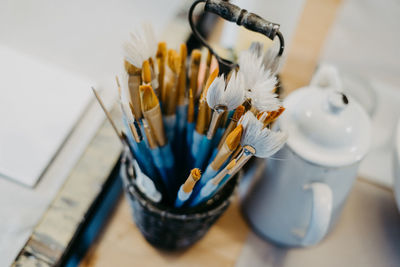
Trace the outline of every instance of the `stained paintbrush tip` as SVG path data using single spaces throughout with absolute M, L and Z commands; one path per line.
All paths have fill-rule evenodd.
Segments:
M 201 60 L 201 51 L 197 49 L 194 49 L 192 52 L 191 56 L 192 60 L 192 63 L 195 64 L 199 65 Z
M 182 43 L 180 46 L 180 50 L 181 60 L 182 62 L 186 61 L 187 53 L 187 47 L 185 43 Z
M 126 72 L 130 75 L 134 75 L 138 73 L 140 73 L 140 69 L 136 67 L 130 63 L 126 60 L 124 61 L 124 65 Z
M 228 147 L 231 151 L 235 150 L 238 146 L 240 142 L 243 131 L 243 127 L 240 123 L 227 137 L 226 139 L 226 143 Z
M 150 85 L 141 85 L 139 88 L 139 89 L 141 93 L 143 109 L 145 111 L 147 111 L 153 108 L 159 104 L 158 99 Z
M 241 105 L 237 107 L 234 114 L 232 118 L 232 120 L 237 122 L 244 113 L 245 109 L 246 108 L 242 105 Z
M 167 46 L 166 42 L 160 42 L 159 41 L 158 46 L 156 57 L 163 58 L 165 58 L 167 55 Z
M 142 68 L 142 76 L 143 82 L 147 84 L 151 82 L 151 73 L 150 64 L 148 60 L 144 60 L 146 61 L 143 61 Z
M 193 180 L 198 181 L 201 177 L 201 170 L 199 168 L 195 168 L 191 170 L 191 174 L 190 175 L 192 176 Z

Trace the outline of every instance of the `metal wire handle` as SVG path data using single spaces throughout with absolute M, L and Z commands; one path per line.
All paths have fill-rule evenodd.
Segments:
M 210 53 L 215 56 L 219 64 L 220 73 L 227 73 L 238 65 L 226 59 L 220 57 L 210 46 L 197 30 L 193 21 L 193 13 L 196 6 L 200 3 L 205 3 L 204 10 L 216 14 L 224 19 L 235 23 L 240 26 L 243 26 L 249 30 L 260 33 L 272 40 L 277 36 L 280 42 L 280 49 L 277 56 L 282 56 L 284 49 L 284 39 L 279 29 L 280 25 L 266 20 L 257 15 L 228 2 L 223 0 L 195 0 L 189 10 L 188 18 L 191 29 L 194 35 L 203 45 L 209 49 Z

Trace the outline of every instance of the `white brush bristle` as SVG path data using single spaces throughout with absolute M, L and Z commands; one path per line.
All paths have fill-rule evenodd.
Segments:
M 157 49 L 157 44 L 154 32 L 150 24 L 145 24 L 140 28 L 138 28 L 134 31 L 130 33 L 131 39 L 129 42 L 125 42 L 123 46 L 124 54 L 125 59 L 130 63 L 138 68 L 141 68 L 143 61 L 149 59 L 150 57 L 154 57 Z
M 244 86 L 246 90 L 253 88 L 257 81 L 261 77 L 263 77 L 265 71 L 264 70 L 263 64 L 262 57 L 259 57 L 254 53 L 251 50 L 241 51 L 239 58 L 239 72 L 241 72 L 244 78 Z
M 223 97 L 225 85 L 224 76 L 222 75 L 223 76 L 216 77 L 208 89 L 206 99 L 207 103 L 212 109 L 223 101 Z
M 243 74 L 244 79 L 244 83 L 245 93 L 246 98 L 250 99 L 253 106 L 259 111 L 270 111 L 277 110 L 281 105 L 279 100 L 276 94 L 272 93 L 276 85 L 277 81 L 276 77 L 268 70 L 266 70 L 263 64 L 263 58 L 258 56 L 250 50 L 244 51 L 240 54 L 239 63 L 239 72 Z
M 244 83 L 244 78 L 241 73 L 235 71 L 232 75 L 227 84 L 226 88 L 224 92 L 223 99 L 224 103 L 223 104 L 227 106 L 229 111 L 233 110 L 243 103 L 245 98 Z
M 226 106 L 229 111 L 233 110 L 244 102 L 244 95 L 245 97 L 243 82 L 243 76 L 239 73 L 235 72 L 231 77 L 227 84 L 225 82 L 224 76 L 217 77 L 210 86 L 207 93 L 207 104 L 212 108 L 218 105 L 222 105 Z
M 282 57 L 278 55 L 280 47 L 280 42 L 279 42 L 275 40 L 270 47 L 269 47 L 264 56 L 263 61 L 265 68 L 271 71 L 271 73 L 275 75 L 280 70 L 282 59 Z
M 258 55 L 256 56 L 261 57 L 263 53 L 263 49 L 264 45 L 262 43 L 258 42 L 252 42 L 249 49 L 252 53 Z
M 252 104 L 259 112 L 266 111 L 271 111 L 279 109 L 281 103 L 277 96 L 273 91 L 277 83 L 276 77 L 271 75 L 268 69 L 264 74 L 264 76 L 259 78 L 254 86 L 251 90 L 247 91 L 247 97 L 251 99 Z
M 281 149 L 285 143 L 287 139 L 287 135 L 282 132 L 276 132 L 272 131 L 267 128 L 263 128 L 263 124 L 259 121 L 257 119 L 249 110 L 243 117 L 241 121 L 243 128 L 243 133 L 241 141 L 241 145 L 244 146 L 248 145 L 254 148 L 256 157 L 265 158 L 271 156 Z

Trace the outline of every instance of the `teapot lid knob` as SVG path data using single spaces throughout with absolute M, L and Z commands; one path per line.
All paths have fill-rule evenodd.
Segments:
M 332 113 L 338 113 L 342 111 L 346 108 L 349 103 L 349 101 L 347 97 L 344 93 L 337 91 L 331 91 L 328 95 L 328 104 L 329 108 Z

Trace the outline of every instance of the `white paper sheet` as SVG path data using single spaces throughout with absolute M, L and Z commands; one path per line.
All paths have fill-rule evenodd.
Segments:
M 87 105 L 91 94 L 89 81 L 45 62 L 25 55 L 4 46 L 0 46 L 0 167 L 0 174 L 28 186 L 34 186 L 63 143 L 83 112 Z

